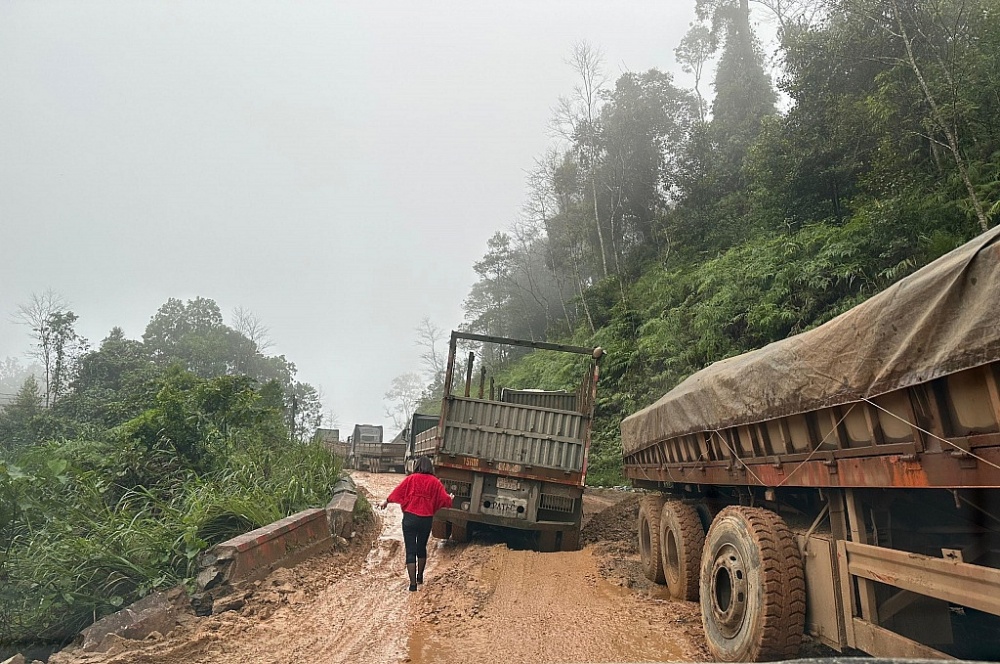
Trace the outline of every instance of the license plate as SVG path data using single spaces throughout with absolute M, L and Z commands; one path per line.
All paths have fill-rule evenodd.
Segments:
M 498 489 L 515 490 L 515 491 L 520 489 L 520 484 L 519 480 L 515 479 L 508 478 L 502 477 L 498 477 L 496 485 Z

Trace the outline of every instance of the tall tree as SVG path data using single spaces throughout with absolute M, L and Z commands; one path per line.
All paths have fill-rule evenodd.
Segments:
M 601 270 L 604 278 L 610 274 L 608 263 L 608 250 L 598 202 L 597 168 L 599 160 L 598 123 L 601 93 L 607 81 L 604 71 L 604 57 L 601 51 L 584 40 L 574 45 L 569 64 L 577 74 L 578 82 L 571 97 L 560 98 L 553 123 L 556 131 L 573 142 L 589 189 L 589 204 L 592 214 L 591 221 L 597 237 Z
M 19 451 L 35 442 L 32 426 L 32 420 L 42 413 L 43 400 L 35 376 L 28 376 L 12 401 L 0 410 L 0 458 L 12 459 Z
M 160 372 L 149 358 L 141 342 L 126 338 L 121 327 L 114 327 L 102 341 L 98 349 L 87 353 L 80 358 L 79 367 L 70 393 L 62 402 L 60 410 L 70 414 L 78 420 L 113 427 L 136 416 L 153 404 Z
M 389 389 L 384 396 L 387 403 L 385 410 L 386 415 L 392 419 L 394 426 L 398 429 L 403 429 L 409 424 L 414 413 L 424 394 L 424 383 L 418 374 L 410 372 L 395 376 Z
M 765 70 L 759 44 L 750 25 L 748 0 L 739 0 L 738 5 L 721 5 L 717 19 L 723 23 L 725 32 L 723 52 L 716 72 L 712 125 L 721 158 L 725 160 L 725 165 L 734 176 L 738 175 L 747 151 L 760 131 L 763 118 L 775 115 L 776 96 L 770 77 Z
M 235 344 L 236 344 L 235 373 L 250 373 L 255 357 L 264 355 L 273 344 L 269 328 L 258 316 L 248 309 L 243 307 L 236 307 L 231 314 L 232 328 L 237 334 Z
M 967 87 L 975 85 L 976 66 L 968 56 L 970 49 L 978 54 L 973 59 L 980 59 L 978 46 L 984 42 L 984 29 L 990 26 L 990 14 L 996 15 L 996 6 L 983 0 L 939 1 L 921 0 L 906 2 L 898 0 L 845 0 L 844 8 L 848 13 L 860 18 L 871 28 L 881 31 L 895 47 L 891 57 L 897 65 L 906 68 L 916 83 L 915 95 L 923 112 L 920 130 L 934 150 L 942 148 L 953 162 L 980 230 L 985 232 L 990 226 L 987 210 L 967 155 L 968 150 L 979 151 L 962 138 L 972 133 L 969 121 L 975 116 L 977 108 Z
M 27 326 L 30 330 L 34 342 L 32 348 L 29 352 L 29 356 L 35 358 L 41 363 L 44 374 L 45 396 L 46 406 L 49 402 L 49 386 L 51 382 L 51 375 L 54 359 L 47 324 L 53 313 L 65 310 L 68 304 L 65 298 L 50 288 L 41 293 L 33 293 L 27 302 L 22 303 L 18 306 L 14 316 L 16 322 Z
M 293 439 L 300 442 L 304 442 L 312 438 L 315 429 L 321 425 L 323 418 L 323 406 L 319 392 L 316 388 L 308 383 L 296 381 L 293 385 L 290 394 L 285 398 L 291 423 L 290 427 Z
M 706 119 L 707 105 L 701 92 L 700 86 L 704 68 L 717 49 L 716 37 L 708 27 L 700 23 L 693 24 L 674 51 L 675 56 L 683 71 L 694 76 L 694 89 L 697 100 L 698 121 L 704 123 Z
M 51 352 L 51 368 L 46 393 L 46 405 L 53 405 L 66 393 L 76 376 L 79 360 L 88 348 L 88 341 L 76 332 L 75 324 L 79 317 L 71 311 L 58 311 L 50 314 L 40 333 Z
M 172 298 L 159 308 L 149 322 L 143 335 L 143 341 L 152 359 L 162 366 L 177 363 L 201 377 L 223 376 L 236 368 L 239 338 L 233 330 L 225 325 L 218 305 L 214 300 L 198 297 L 186 302 Z
M 479 279 L 473 286 L 464 304 L 469 330 L 499 336 L 508 336 L 510 321 L 504 315 L 511 298 L 509 286 L 512 252 L 509 235 L 498 231 L 487 242 L 487 252 L 473 267 Z

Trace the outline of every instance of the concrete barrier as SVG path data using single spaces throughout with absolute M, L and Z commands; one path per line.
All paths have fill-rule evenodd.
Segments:
M 308 557 L 333 546 L 325 509 L 309 509 L 218 544 L 201 557 L 201 569 L 197 581 L 200 590 L 208 590 L 220 585 L 229 585 L 262 578 L 278 567 L 293 565 Z
M 357 490 L 353 479 L 346 475 L 334 486 L 333 497 L 326 507 L 327 518 L 330 531 L 333 535 L 349 539 L 353 530 L 353 514 L 357 499 Z

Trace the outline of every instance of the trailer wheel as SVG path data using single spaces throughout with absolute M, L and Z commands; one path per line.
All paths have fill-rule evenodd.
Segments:
M 700 586 L 701 612 L 709 650 L 716 661 L 741 662 L 789 659 L 796 656 L 803 636 L 806 604 L 803 565 L 800 552 L 788 527 L 776 513 L 760 508 L 728 507 L 718 514 L 707 534 L 701 563 Z
M 694 505 L 703 528 L 703 532 L 707 533 L 717 512 L 718 511 L 703 500 L 701 500 Z
M 449 538 L 449 524 L 445 521 L 436 519 L 432 521 L 431 533 L 434 538 L 445 540 Z
M 659 535 L 664 577 L 671 595 L 676 599 L 688 601 L 698 601 L 700 577 L 699 579 L 701 557 L 705 539 L 705 531 L 696 508 L 692 505 L 676 501 L 667 501 L 661 509 Z
M 660 546 L 660 539 L 659 526 L 661 510 L 664 500 L 659 496 L 647 496 L 640 503 L 638 522 L 639 551 L 644 575 L 650 580 L 660 584 L 665 583 Z
M 457 543 L 465 543 L 469 541 L 469 531 L 468 524 L 451 523 L 450 534 L 451 540 Z

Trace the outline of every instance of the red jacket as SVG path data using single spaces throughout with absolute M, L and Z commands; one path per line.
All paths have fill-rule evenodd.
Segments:
M 388 496 L 387 502 L 399 503 L 403 511 L 419 516 L 432 516 L 439 509 L 452 506 L 452 501 L 441 482 L 433 475 L 421 473 L 413 473 L 405 478 Z

